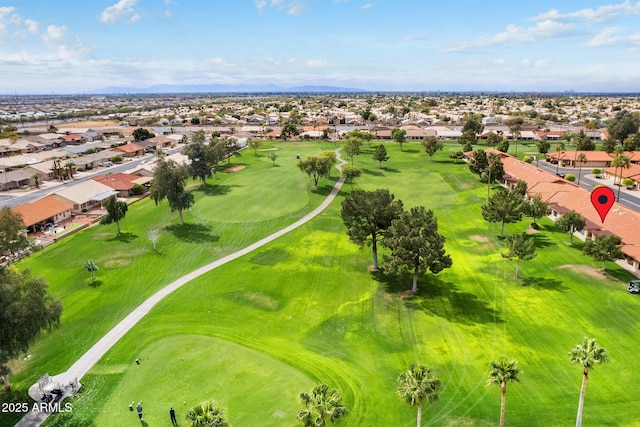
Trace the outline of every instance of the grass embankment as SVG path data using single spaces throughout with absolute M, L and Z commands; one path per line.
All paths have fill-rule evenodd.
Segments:
M 539 256 L 521 265 L 521 280 L 515 280 L 515 264 L 500 257 L 499 225 L 484 222 L 479 207 L 486 199 L 486 188 L 462 165 L 450 164 L 446 153 L 438 152 L 431 162 L 416 143 L 405 144 L 403 153 L 392 142 L 386 144 L 392 158 L 381 168 L 364 152 L 354 162 L 365 170 L 353 188 L 388 188 L 408 206 L 423 205 L 435 211 L 454 268 L 420 279 L 418 296 L 403 298 L 411 279 L 389 278 L 367 272 L 371 249 L 360 250 L 348 240 L 339 216 L 339 199 L 315 220 L 263 248 L 196 279 L 165 299 L 109 352 L 84 379 L 85 386 L 74 400 L 74 412 L 54 416 L 46 425 L 137 425 L 137 416 L 127 410 L 130 402 L 144 400 L 145 420 L 150 426 L 168 422 L 168 407 L 175 406 L 180 420 L 189 406 L 212 397 L 228 408 L 231 423 L 240 426 L 294 426 L 298 394 L 320 381 L 341 389 L 351 413 L 343 425 L 415 425 L 415 413 L 395 397 L 395 377 L 414 360 L 433 366 L 445 386 L 438 404 L 425 407 L 424 418 L 431 425 L 496 425 L 499 408 L 499 389 L 485 386 L 489 362 L 501 356 L 519 359 L 523 383 L 508 385 L 507 422 L 511 425 L 535 426 L 568 425 L 574 421 L 582 370 L 568 363 L 568 351 L 585 336 L 593 336 L 610 351 L 612 362 L 594 369 L 587 391 L 585 423 L 596 425 L 638 425 L 635 407 L 640 386 L 633 378 L 640 313 L 640 299 L 628 294 L 620 281 L 629 275 L 611 263 L 607 277 L 596 272 L 598 266 L 580 254 L 580 245 L 568 246 L 568 236 L 555 231 L 550 220 L 541 221 L 542 229 L 534 235 Z M 85 350 L 63 357 L 50 350 L 63 335 L 69 339 L 63 347 L 89 346 L 105 330 L 153 290 L 224 252 L 218 247 L 240 247 L 290 220 L 306 208 L 286 208 L 300 193 L 307 194 L 309 180 L 290 164 L 287 171 L 289 189 L 275 188 L 269 178 L 270 160 L 250 158 L 246 153 L 247 168 L 218 182 L 229 189 L 223 197 L 201 198 L 186 220 L 191 224 L 215 224 L 209 229 L 190 224 L 191 233 L 180 233 L 176 215 L 147 203 L 128 213 L 124 230 L 139 236 L 123 241 L 104 235 L 105 228 L 84 232 L 28 260 L 34 271 L 51 278 L 52 289 L 64 299 L 66 310 L 61 329 L 39 340 L 30 352 L 34 355 L 16 381 L 23 388 L 48 369 L 53 375 Z M 99 272 L 100 287 L 89 287 L 85 271 L 63 272 L 44 265 L 62 259 L 72 259 L 78 270 L 91 251 L 103 251 L 105 259 L 92 255 L 99 265 L 123 251 L 146 262 L 122 261 L 116 269 Z M 160 255 L 150 252 L 150 242 L 138 245 L 150 223 L 172 227 L 159 241 Z M 258 204 L 256 215 L 284 210 L 279 217 L 256 223 L 227 201 L 235 195 L 237 203 Z M 506 226 L 506 233 L 528 229 L 528 220 Z M 271 197 L 275 190 L 283 192 L 280 201 Z M 250 177 L 260 166 L 264 160 L 264 170 Z

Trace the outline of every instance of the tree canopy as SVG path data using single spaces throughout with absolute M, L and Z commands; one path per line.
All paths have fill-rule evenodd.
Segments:
M 23 250 L 28 250 L 32 245 L 31 240 L 27 237 L 26 228 L 22 216 L 8 207 L 5 207 L 0 210 L 0 256 L 11 256 Z
M 570 243 L 573 244 L 573 233 L 580 230 L 584 228 L 586 224 L 585 220 L 581 217 L 579 213 L 573 210 L 565 213 L 560 216 L 560 217 L 555 223 L 556 228 L 563 232 L 568 232 L 570 235 Z
M 509 360 L 505 358 L 501 358 L 491 362 L 491 368 L 487 382 L 487 385 L 495 385 L 500 386 L 501 394 L 500 427 L 504 427 L 505 410 L 506 402 L 506 390 L 508 382 L 520 382 L 519 376 L 522 372 L 518 366 L 518 360 Z
M 342 201 L 341 216 L 347 230 L 347 234 L 352 241 L 362 247 L 365 243 L 372 245 L 373 268 L 378 269 L 377 243 L 382 238 L 384 231 L 390 227 L 393 220 L 398 218 L 403 211 L 403 203 L 399 200 L 395 200 L 395 196 L 385 189 L 379 189 L 372 191 L 354 190 Z
M 297 165 L 300 170 L 304 172 L 309 176 L 313 177 L 314 181 L 314 186 L 317 187 L 319 179 L 322 177 L 328 177 L 332 166 L 332 159 L 326 156 L 321 155 L 319 156 L 308 156 L 304 159 L 298 161 Z
M 604 272 L 606 268 L 606 261 L 613 261 L 625 257 L 621 250 L 622 243 L 619 237 L 614 235 L 608 235 L 604 234 L 602 235 L 598 235 L 595 240 L 588 239 L 585 243 L 583 250 L 584 254 L 591 257 L 595 261 L 602 262 L 602 271 Z
M 206 178 L 211 177 L 212 173 L 211 171 L 212 165 L 210 149 L 206 146 L 204 142 L 192 142 L 185 147 L 184 154 L 190 159 L 189 168 L 192 178 L 196 179 L 201 179 L 203 185 L 206 185 Z
M 413 363 L 407 371 L 403 371 L 397 379 L 398 387 L 396 391 L 398 397 L 402 400 L 409 406 L 417 406 L 418 410 L 417 415 L 417 427 L 422 426 L 422 409 L 425 403 L 434 403 L 438 401 L 439 393 L 443 387 L 441 382 L 437 377 L 433 369 L 422 364 L 418 363 Z
M 185 188 L 185 181 L 189 174 L 189 170 L 187 166 L 179 165 L 173 160 L 158 159 L 156 168 L 150 192 L 150 196 L 156 205 L 166 198 L 172 212 L 178 211 L 182 225 L 184 225 L 183 211 L 191 207 L 194 202 L 194 195 Z
M 433 156 L 437 151 L 443 151 L 444 145 L 442 141 L 437 139 L 435 136 L 429 136 L 424 138 L 421 142 L 421 144 L 431 160 Z
M 2 268 L 0 272 L 0 303 L 2 307 L 0 313 L 0 372 L 6 387 L 10 386 L 9 379 L 10 370 L 7 363 L 19 357 L 26 352 L 29 346 L 40 334 L 44 330 L 48 330 L 58 325 L 62 309 L 62 304 L 48 293 L 48 285 L 43 278 L 35 278 L 31 276 L 29 271 L 18 272 L 15 268 Z
M 155 134 L 144 128 L 138 128 L 134 130 L 132 134 L 136 142 L 137 141 L 141 141 L 155 137 Z
M 406 141 L 406 130 L 396 128 L 392 130 L 392 139 L 400 144 L 401 152 L 403 149 L 403 145 Z
M 190 427 L 230 427 L 226 410 L 218 405 L 213 401 L 207 401 L 191 408 L 185 415 Z
M 503 257 L 510 260 L 514 258 L 517 260 L 516 273 L 516 279 L 519 275 L 520 260 L 525 260 L 524 261 L 533 259 L 537 255 L 535 252 L 535 242 L 533 238 L 527 238 L 526 233 L 516 233 L 510 236 L 506 236 L 504 240 L 507 248 L 507 252 L 502 254 Z
M 518 192 L 511 192 L 504 190 L 500 190 L 491 196 L 487 204 L 482 205 L 482 216 L 486 221 L 494 223 L 501 223 L 500 235 L 504 235 L 504 224 L 511 223 L 521 221 L 526 201 Z
M 413 273 L 412 293 L 416 293 L 418 277 L 424 275 L 428 269 L 434 274 L 452 266 L 452 261 L 444 248 L 445 237 L 438 233 L 437 220 L 432 211 L 420 206 L 412 208 L 408 211 L 402 212 L 398 218 L 393 220 L 391 225 L 385 234 L 383 244 L 391 250 L 391 255 L 384 255 L 385 265 L 385 272 L 409 272 Z
M 121 234 L 120 225 L 120 221 L 125 218 L 128 208 L 127 202 L 117 200 L 115 194 L 104 201 L 104 206 L 107 210 L 107 214 L 102 217 L 100 221 L 101 224 L 110 224 L 115 222 L 117 226 L 117 234 Z
M 389 156 L 385 146 L 383 144 L 379 144 L 376 148 L 373 155 L 373 160 L 379 162 L 379 168 L 382 168 L 382 162 L 384 162 L 388 161 L 390 157 Z
M 299 397 L 301 402 L 305 405 L 304 409 L 297 412 L 297 419 L 306 427 L 326 427 L 328 422 L 335 423 L 346 417 L 350 411 L 346 407 L 342 405 L 342 397 L 339 391 L 335 388 L 331 388 L 326 384 L 319 384 L 313 388 L 310 392 L 302 392 Z

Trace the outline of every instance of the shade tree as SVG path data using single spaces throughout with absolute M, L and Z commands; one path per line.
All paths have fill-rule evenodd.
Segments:
M 397 128 L 396 128 L 392 130 L 392 139 L 400 145 L 401 151 L 403 151 L 403 145 L 406 141 L 406 130 Z
M 379 144 L 376 148 L 373 155 L 373 160 L 379 162 L 379 168 L 382 168 L 382 162 L 384 162 L 388 161 L 390 157 L 389 156 L 385 146 L 383 144 Z
M 624 255 L 621 250 L 622 246 L 621 240 L 618 236 L 603 234 L 597 236 L 595 240 L 590 239 L 586 241 L 583 250 L 584 254 L 591 257 L 594 261 L 602 263 L 602 272 L 604 272 L 606 268 L 606 261 L 613 261 L 624 258 Z
M 425 151 L 428 155 L 431 161 L 434 154 L 438 151 L 443 151 L 444 145 L 442 141 L 437 139 L 435 136 L 427 136 L 420 142 Z
M 421 206 L 402 212 L 398 218 L 393 220 L 389 228 L 384 235 L 383 245 L 390 249 L 391 253 L 384 256 L 385 264 L 385 273 L 401 273 L 408 272 L 412 274 L 412 293 L 417 293 L 417 279 L 428 271 L 436 274 L 452 265 L 452 260 L 446 252 L 444 247 L 445 237 L 438 233 L 438 224 L 432 210 L 428 210 Z
M 481 207 L 483 217 L 486 221 L 494 223 L 501 223 L 500 235 L 504 235 L 504 227 L 506 223 L 514 223 L 520 221 L 522 217 L 526 203 L 524 198 L 518 192 L 511 192 L 504 190 L 500 190 L 490 197 L 489 201 Z
M 206 185 L 206 179 L 212 176 L 212 170 L 211 172 L 212 165 L 209 147 L 206 146 L 204 142 L 197 141 L 199 142 L 193 142 L 185 147 L 184 154 L 189 158 L 189 168 L 192 178 L 197 179 L 201 179 L 203 185 Z
M 166 199 L 172 212 L 178 211 L 181 222 L 184 225 L 183 211 L 188 209 L 194 204 L 194 197 L 192 193 L 186 189 L 185 181 L 189 174 L 188 166 L 182 165 L 178 165 L 174 160 L 159 159 L 157 163 L 150 191 L 150 197 L 157 205 Z
M 563 232 L 568 232 L 570 236 L 570 244 L 573 245 L 573 234 L 577 231 L 581 230 L 586 226 L 586 221 L 581 217 L 579 213 L 574 210 L 572 210 L 561 215 L 559 219 L 555 223 L 555 227 L 559 230 Z
M 313 178 L 314 182 L 314 186 L 317 187 L 319 179 L 322 177 L 328 177 L 332 166 L 332 161 L 329 157 L 320 155 L 321 156 L 315 156 L 311 155 L 313 156 L 308 156 L 304 159 L 298 161 L 297 165 L 300 170 L 305 173 L 309 176 Z
M 398 218 L 403 211 L 403 203 L 386 189 L 378 189 L 373 191 L 353 190 L 343 201 L 341 207 L 341 217 L 347 229 L 347 234 L 351 241 L 363 247 L 366 243 L 372 247 L 373 268 L 378 270 L 378 243 L 383 239 L 384 233 L 391 225 L 393 220 Z
M 101 219 L 100 222 L 102 224 L 110 224 L 115 222 L 117 227 L 117 234 L 119 235 L 121 232 L 120 225 L 120 221 L 124 219 L 128 210 L 128 206 L 126 202 L 118 200 L 115 195 L 113 195 L 106 199 L 103 204 L 107 212 Z
M 501 253 L 502 257 L 510 260 L 515 258 L 517 260 L 516 273 L 516 278 L 520 277 L 519 276 L 520 261 L 525 261 L 533 259 L 537 255 L 535 252 L 535 240 L 532 238 L 527 238 L 526 234 L 524 232 L 520 233 L 514 233 L 513 235 L 505 237 L 504 241 L 508 251 Z
M 48 292 L 48 285 L 44 279 L 32 277 L 28 270 L 21 272 L 13 268 L 1 268 L 0 273 L 0 299 L 2 306 L 0 313 L 0 340 L 0 373 L 5 387 L 11 387 L 9 379 L 11 371 L 9 363 L 26 353 L 30 344 L 43 332 L 58 326 L 62 309 L 62 304 Z
M 33 241 L 27 236 L 25 223 L 21 214 L 12 210 L 12 209 L 6 206 L 0 210 L 0 256 L 6 256 L 10 257 L 23 251 L 31 249 L 33 245 Z

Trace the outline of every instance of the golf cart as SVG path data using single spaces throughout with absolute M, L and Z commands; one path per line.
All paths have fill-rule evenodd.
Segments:
M 631 280 L 628 285 L 627 289 L 629 293 L 631 293 L 635 294 L 640 293 L 640 280 Z

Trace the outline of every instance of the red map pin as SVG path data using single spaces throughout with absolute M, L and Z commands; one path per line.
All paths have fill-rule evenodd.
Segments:
M 600 217 L 602 222 L 604 223 L 605 218 L 612 206 L 615 200 L 615 195 L 613 190 L 607 187 L 602 186 L 597 188 L 592 191 L 591 196 L 591 201 L 593 205 L 598 213 Z

